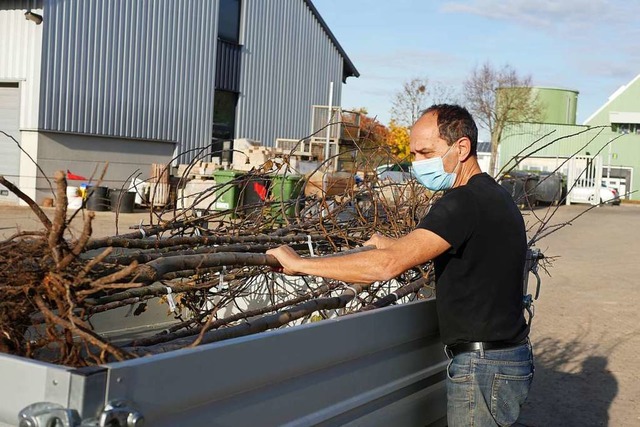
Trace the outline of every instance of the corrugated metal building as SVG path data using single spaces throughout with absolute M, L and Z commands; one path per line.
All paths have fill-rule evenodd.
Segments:
M 20 143 L 22 152 L 10 138 L 0 134 L 0 171 L 36 200 L 50 194 L 44 177 L 60 169 L 87 176 L 108 161 L 107 186 L 120 186 L 131 174 L 148 177 L 150 163 L 167 163 L 178 153 L 182 162 L 211 151 L 212 137 L 259 139 L 263 145 L 273 145 L 276 138 L 301 138 L 309 134 L 313 105 L 328 104 L 330 82 L 334 82 L 333 104 L 340 105 L 341 82 L 359 74 L 310 0 L 158 0 L 152 3 L 140 0 L 16 0 L 0 2 L 0 126 Z M 6 194 L 0 201 L 16 201 Z

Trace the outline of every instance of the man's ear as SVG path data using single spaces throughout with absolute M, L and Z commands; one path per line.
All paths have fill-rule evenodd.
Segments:
M 462 137 L 457 141 L 458 143 L 458 157 L 459 161 L 463 162 L 467 160 L 471 155 L 471 141 L 466 137 Z

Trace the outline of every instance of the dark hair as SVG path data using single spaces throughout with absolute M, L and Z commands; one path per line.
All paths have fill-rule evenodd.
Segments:
M 432 113 L 436 114 L 439 133 L 441 138 L 448 142 L 449 146 L 453 145 L 457 140 L 463 137 L 467 137 L 471 143 L 470 155 L 477 155 L 477 148 L 478 130 L 473 118 L 467 109 L 458 105 L 440 104 L 435 104 L 425 110 L 422 114 Z

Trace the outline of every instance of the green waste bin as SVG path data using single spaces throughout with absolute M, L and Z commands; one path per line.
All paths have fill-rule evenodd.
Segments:
M 242 207 L 242 215 L 249 216 L 255 213 L 261 213 L 268 195 L 268 191 L 270 184 L 270 180 L 267 175 L 255 174 L 250 173 L 241 178 L 240 191 L 238 202 L 238 205 Z
M 304 181 L 300 175 L 277 175 L 272 179 L 271 188 L 271 197 L 274 203 L 271 205 L 272 213 L 276 219 L 283 220 L 283 210 L 287 218 L 292 218 L 295 216 L 297 201 L 304 185 Z
M 213 173 L 217 188 L 214 193 L 216 201 L 214 205 L 214 210 L 222 211 L 225 210 L 235 210 L 238 202 L 239 188 L 239 182 L 233 181 L 242 174 L 242 172 L 233 170 L 218 170 Z

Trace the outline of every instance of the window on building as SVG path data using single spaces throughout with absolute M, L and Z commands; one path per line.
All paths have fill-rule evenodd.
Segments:
M 236 111 L 237 99 L 237 93 L 220 90 L 216 90 L 214 97 L 214 111 L 212 133 L 212 138 L 223 139 L 233 139 L 234 135 Z
M 239 44 L 240 32 L 241 0 L 220 0 L 219 7 L 218 32 L 218 37 L 223 40 L 232 43 Z
M 212 129 L 212 136 L 211 153 L 212 157 L 217 157 L 224 162 L 232 162 L 232 155 L 233 142 L 235 131 L 235 125 L 236 109 L 238 94 L 234 92 L 221 90 L 216 90 L 214 97 L 214 111 Z

